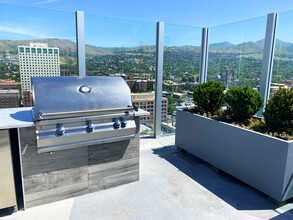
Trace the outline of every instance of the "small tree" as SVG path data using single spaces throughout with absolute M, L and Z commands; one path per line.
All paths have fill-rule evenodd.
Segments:
M 266 106 L 265 111 L 263 114 L 265 122 L 267 128 L 274 132 L 280 133 L 285 132 L 288 134 L 292 134 L 293 132 L 293 89 L 288 89 L 282 88 L 280 87 L 273 97 L 269 100 L 267 105 Z
M 194 90 L 193 95 L 193 100 L 197 110 L 202 113 L 210 114 L 214 114 L 216 111 L 220 109 L 224 102 L 224 93 L 225 87 L 223 87 L 220 82 L 207 81 L 209 82 L 199 84 L 199 86 Z
M 249 86 L 246 86 L 242 87 L 233 87 L 227 91 L 225 96 L 225 100 L 228 105 L 228 108 L 226 109 L 226 113 L 228 117 L 235 121 L 243 123 L 249 119 L 260 110 L 261 107 L 263 107 L 263 100 L 260 94 L 252 88 Z

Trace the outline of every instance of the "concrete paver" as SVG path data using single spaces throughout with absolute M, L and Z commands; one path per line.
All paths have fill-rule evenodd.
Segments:
M 210 165 L 187 153 L 182 152 L 178 152 L 174 144 L 174 136 L 168 136 L 156 140 L 151 138 L 141 139 L 140 174 L 140 180 L 132 183 L 110 189 L 97 192 L 74 198 L 32 208 L 0 218 L 6 220 L 29 220 L 33 219 L 52 220 L 62 220 L 125 219 L 225 219 L 293 219 L 293 202 L 282 207 L 278 207 L 271 202 L 267 200 L 263 194 L 241 182 L 226 174 L 221 172 L 217 173 L 212 170 Z

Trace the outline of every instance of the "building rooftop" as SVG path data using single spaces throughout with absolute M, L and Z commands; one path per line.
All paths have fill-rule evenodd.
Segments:
M 152 92 L 148 93 L 133 93 L 131 94 L 133 101 L 140 101 L 140 100 L 144 101 L 148 100 L 150 101 L 154 101 L 155 99 L 155 94 Z M 168 98 L 162 97 L 162 100 L 166 100 Z
M 18 95 L 19 91 L 20 90 L 14 89 L 9 89 L 5 90 L 0 90 L 1 95 L 2 94 L 11 93 L 17 93 Z
M 0 85 L 19 85 L 20 87 L 21 83 L 22 82 L 11 82 L 7 81 L 9 82 L 0 82 Z
M 187 153 L 178 151 L 174 144 L 174 136 L 168 136 L 157 139 L 148 138 L 141 139 L 140 164 L 140 180 L 136 182 L 70 199 L 35 207 L 28 209 L 24 212 L 20 211 L 11 215 L 2 217 L 3 220 L 23 220 L 40 219 L 44 220 L 59 219 L 67 220 L 84 219 L 196 219 L 289 219 L 293 219 L 293 201 L 283 206 L 278 207 L 267 199 L 263 194 L 240 181 L 222 172 L 218 173 L 212 170 L 210 165 L 195 157 Z
M 165 85 L 169 85 L 172 86 L 170 85 L 174 86 L 178 86 L 182 84 L 169 80 L 164 80 L 163 83 Z

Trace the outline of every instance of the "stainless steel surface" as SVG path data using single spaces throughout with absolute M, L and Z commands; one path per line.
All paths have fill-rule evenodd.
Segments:
M 86 128 L 88 132 L 93 132 L 95 129 L 95 125 L 91 122 L 88 123 Z
M 159 137 L 161 134 L 161 128 L 162 100 L 162 92 L 163 72 L 163 65 L 164 45 L 164 22 L 157 22 L 157 26 L 156 45 L 156 67 L 155 94 L 155 113 L 154 117 L 155 121 L 154 126 L 154 133 L 155 137 Z
M 93 144 L 101 143 L 119 141 L 123 136 L 123 139 L 131 138 L 134 136 L 136 129 L 136 125 L 134 120 L 130 118 L 126 119 L 122 119 L 127 123 L 127 127 L 113 127 L 113 120 L 97 120 L 89 122 L 85 121 L 76 122 L 68 123 L 63 123 L 62 126 L 66 131 L 62 135 L 58 135 L 54 124 L 39 126 L 37 121 L 37 144 L 39 152 L 48 152 L 52 151 L 65 149 L 74 148 L 78 146 L 83 146 Z M 90 123 L 94 124 L 95 129 L 90 132 L 88 131 L 88 127 Z M 58 122 L 62 124 L 62 120 Z
M 91 112 L 94 114 L 98 111 L 113 109 L 126 109 L 130 110 L 132 105 L 130 90 L 123 78 L 119 77 L 112 77 L 97 76 L 93 77 L 32 77 L 32 85 L 34 104 L 34 110 L 35 120 L 41 120 L 38 113 L 42 113 L 43 119 L 63 117 L 65 112 L 68 117 L 71 111 L 73 113 L 72 118 L 86 111 L 85 115 Z M 93 90 L 89 93 L 83 93 L 79 91 L 81 86 L 87 86 Z
M 84 12 L 82 11 L 76 11 L 76 33 L 77 51 L 77 58 L 78 72 L 79 76 L 85 77 L 86 75 L 85 53 L 85 36 L 84 31 L 85 33 L 84 22 Z
M 22 193 L 18 194 L 18 200 L 20 199 L 21 201 L 22 202 L 18 203 L 18 210 L 24 210 L 26 209 L 25 198 L 24 179 L 22 178 L 24 175 L 23 171 L 23 167 L 22 156 L 19 156 L 20 172 L 20 180 L 21 182 L 19 183 L 17 183 L 21 185 L 21 192 Z M 21 148 L 20 132 L 20 128 L 17 128 L 18 144 L 18 155 L 22 155 Z
M 117 129 L 121 126 L 121 124 L 119 120 L 117 120 L 113 123 L 113 127 Z
M 134 114 L 132 110 L 132 101 L 129 87 L 123 79 L 119 77 L 44 77 L 42 78 L 32 78 L 32 83 L 34 102 L 34 114 L 36 127 L 37 147 L 39 153 L 73 148 L 93 144 L 111 142 L 133 138 L 136 131 L 136 124 L 134 120 Z
M 268 98 L 269 100 L 270 91 L 270 87 L 272 75 L 274 56 L 275 45 L 276 37 L 276 30 L 277 26 L 278 14 L 276 13 L 271 13 L 267 15 L 266 36 L 265 34 L 264 50 L 263 54 L 262 67 L 260 85 L 260 90 L 259 92 L 262 96 L 264 100 L 264 107 L 256 114 L 260 117 L 262 117 L 262 112 L 264 111 Z
M 122 128 L 127 126 L 127 121 L 121 121 L 121 126 Z
M 56 134 L 58 135 L 62 135 L 65 134 L 65 129 L 62 125 L 58 125 L 56 130 Z
M 116 142 L 133 139 L 135 135 L 134 134 L 130 134 L 128 135 L 121 136 L 115 137 L 111 137 L 98 139 L 85 141 L 81 142 L 71 143 L 69 144 L 55 145 L 54 148 L 50 147 L 46 148 L 46 147 L 38 149 L 38 153 L 44 153 L 48 152 L 64 150 L 71 149 L 79 147 L 83 147 L 89 145 L 100 144 Z
M 206 82 L 207 80 L 207 76 L 208 58 L 208 43 L 209 37 L 208 32 L 209 34 L 209 28 L 203 28 L 202 31 L 201 47 L 200 60 L 200 67 L 199 82 L 202 83 Z
M 15 191 L 14 178 L 12 160 L 10 145 L 9 134 L 8 130 L 0 130 L 0 209 L 11 207 L 16 207 L 16 198 Z
M 132 113 L 127 113 L 129 114 L 123 113 L 119 113 L 121 114 L 114 114 L 100 115 L 83 117 L 67 118 L 63 118 L 62 120 L 58 119 L 45 120 L 39 121 L 37 122 L 38 126 L 45 125 L 55 125 L 59 123 L 60 121 L 63 123 L 70 123 L 83 121 L 100 120 L 106 120 L 116 118 L 130 117 L 134 117 L 134 114 Z M 144 111 L 145 115 L 147 113 L 149 113 Z
M 92 90 L 92 88 L 88 86 L 83 85 L 83 86 L 80 87 L 79 90 L 81 93 L 90 93 Z
M 109 114 L 125 112 L 129 112 L 131 111 L 131 107 L 127 108 L 120 108 L 114 109 L 116 108 L 110 109 L 99 109 L 93 110 L 77 111 L 63 112 L 49 113 L 43 114 L 45 113 L 42 113 L 40 118 L 40 116 L 38 116 L 38 120 L 47 119 L 66 118 L 78 117 L 83 116 L 89 116 L 104 115 L 106 111 Z

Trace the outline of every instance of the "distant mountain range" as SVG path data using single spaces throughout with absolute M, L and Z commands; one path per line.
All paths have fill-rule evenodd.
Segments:
M 73 41 L 64 39 L 48 38 L 49 39 L 31 40 L 0 40 L 0 50 L 1 54 L 4 50 L 8 50 L 11 54 L 17 54 L 18 52 L 18 46 L 29 46 L 30 43 L 35 42 L 46 43 L 50 46 L 58 47 L 61 53 L 62 52 L 76 53 L 76 45 Z M 87 54 L 92 55 L 107 55 L 111 54 L 111 52 L 103 49 L 102 48 L 89 45 L 86 45 L 86 50 Z
M 234 45 L 235 44 L 231 44 L 230 42 L 225 41 L 223 42 L 215 43 L 208 45 L 211 47 L 230 47 Z
M 49 39 L 31 40 L 0 40 L 0 54 L 5 50 L 9 50 L 10 54 L 17 54 L 17 47 L 22 45 L 26 46 L 31 42 L 39 42 L 46 43 L 50 46 L 54 45 L 60 49 L 60 54 L 65 53 L 76 53 L 76 45 L 73 41 L 64 39 L 48 38 Z M 246 42 L 239 44 L 233 44 L 229 42 L 222 42 L 214 43 L 209 45 L 209 49 L 210 53 L 219 53 L 236 54 L 240 54 L 239 51 L 246 52 L 243 54 L 260 58 L 263 51 L 264 39 L 258 41 L 254 42 Z M 118 48 L 98 47 L 90 45 L 86 45 L 86 55 L 96 56 L 111 55 L 115 53 L 141 53 L 143 52 L 154 53 L 156 49 L 155 45 L 150 45 L 137 47 L 123 48 Z M 280 57 L 286 57 L 293 58 L 293 43 L 286 42 L 276 39 L 276 49 L 275 54 Z M 191 46 L 188 45 L 184 46 L 177 46 L 165 47 L 165 50 L 178 53 L 183 52 L 199 52 L 200 48 L 197 46 Z
M 231 53 L 231 54 L 235 53 L 239 54 L 239 51 L 241 51 L 247 55 L 261 55 L 263 52 L 264 43 L 264 39 L 254 42 L 246 42 L 239 44 L 235 44 L 235 45 L 228 42 L 223 42 L 212 44 L 209 45 L 209 52 L 214 53 Z M 278 39 L 276 39 L 275 48 L 275 54 L 276 56 L 281 57 L 293 58 L 293 43 L 290 43 L 282 41 Z

